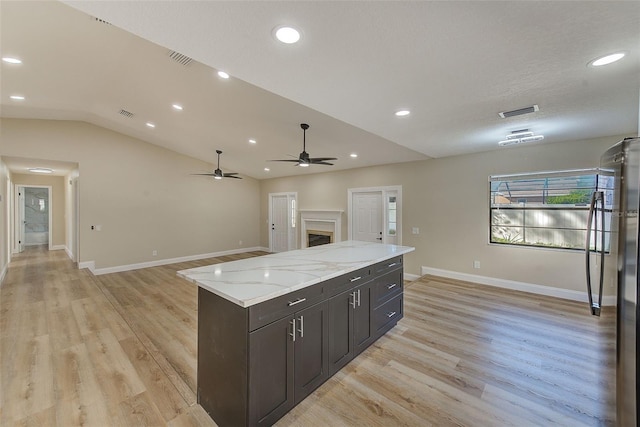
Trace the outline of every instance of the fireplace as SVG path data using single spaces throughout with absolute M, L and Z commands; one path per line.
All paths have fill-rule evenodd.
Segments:
M 300 232 L 301 248 L 339 242 L 342 241 L 341 236 L 341 224 L 343 211 L 339 210 L 314 210 L 300 209 L 300 224 L 301 228 Z
M 316 246 L 333 243 L 333 232 L 328 231 L 314 230 L 307 230 L 307 247 L 311 247 Z

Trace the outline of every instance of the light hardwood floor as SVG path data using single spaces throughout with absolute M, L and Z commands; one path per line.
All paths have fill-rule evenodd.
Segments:
M 608 307 L 600 319 L 588 315 L 587 305 L 435 277 L 427 276 L 406 286 L 405 319 L 278 422 L 276 426 L 552 426 L 613 425 L 614 413 L 615 313 Z M 0 426 L 215 426 L 195 400 L 196 365 L 197 287 L 175 276 L 177 270 L 262 254 L 252 253 L 94 277 L 86 270 L 77 270 L 62 251 L 48 252 L 36 247 L 14 257 L 0 291 Z

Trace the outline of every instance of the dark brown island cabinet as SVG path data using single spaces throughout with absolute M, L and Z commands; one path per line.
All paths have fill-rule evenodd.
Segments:
M 403 316 L 403 257 L 400 255 L 332 279 L 244 308 L 201 287 L 198 296 L 198 361 L 197 388 L 198 402 L 219 426 L 269 426 L 274 423 L 365 349 L 397 324 Z

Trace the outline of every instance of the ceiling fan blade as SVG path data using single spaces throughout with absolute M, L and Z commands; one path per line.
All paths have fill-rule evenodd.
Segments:
M 335 160 L 337 160 L 337 158 L 321 157 L 317 157 L 319 158 L 311 158 L 309 159 L 312 163 L 319 162 Z
M 323 162 L 312 162 L 312 164 L 317 165 L 333 165 L 333 163 Z
M 274 160 L 268 160 L 271 161 L 277 162 L 275 161 L 282 162 L 291 162 L 298 163 L 299 161 L 299 159 L 276 159 Z
M 225 173 L 224 178 L 230 178 L 239 179 L 243 179 L 240 177 L 226 174 Z
M 191 174 L 189 175 L 200 176 L 216 176 L 216 174 L 214 173 L 201 173 L 199 174 Z

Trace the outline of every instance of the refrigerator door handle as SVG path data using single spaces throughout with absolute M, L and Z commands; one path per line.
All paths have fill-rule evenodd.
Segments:
M 587 221 L 587 228 L 585 248 L 585 256 L 586 276 L 587 290 L 590 309 L 592 315 L 600 316 L 603 293 L 605 251 L 604 246 L 605 241 L 604 222 L 605 217 L 604 212 L 604 192 L 600 191 L 595 191 L 592 196 Z M 597 226 L 598 220 L 596 212 L 598 201 L 600 201 L 601 210 L 601 219 L 600 223 L 603 228 L 600 233 L 601 235 L 600 256 L 601 260 L 600 267 L 600 276 L 598 302 L 593 302 L 593 293 L 591 281 L 590 261 L 591 235 L 594 218 L 596 225 L 595 236 L 597 239 Z M 598 244 L 596 238 L 594 250 L 598 253 Z

